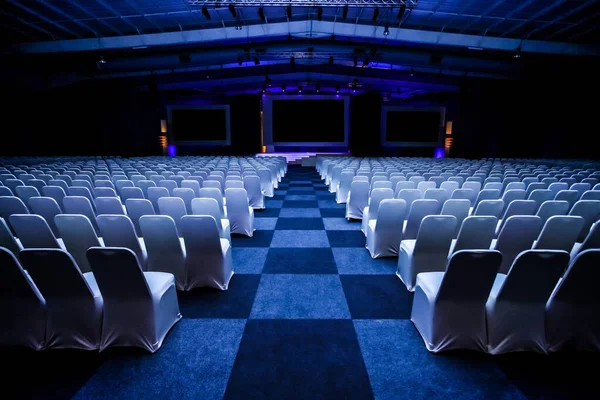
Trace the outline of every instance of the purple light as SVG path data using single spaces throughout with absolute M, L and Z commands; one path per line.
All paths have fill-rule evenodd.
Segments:
M 434 158 L 438 159 L 440 158 L 444 158 L 445 154 L 444 148 L 440 147 L 437 147 L 434 152 Z
M 176 146 L 174 145 L 169 145 L 167 149 L 168 156 L 173 157 L 177 156 L 176 155 Z

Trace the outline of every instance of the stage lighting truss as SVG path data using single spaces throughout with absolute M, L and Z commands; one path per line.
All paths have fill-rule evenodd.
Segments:
M 416 5 L 418 0 L 289 0 L 285 1 L 279 0 L 187 0 L 187 4 L 194 6 L 205 6 L 222 7 L 232 5 L 236 7 L 264 7 L 275 6 L 284 7 L 291 6 L 314 7 L 339 7 L 343 6 L 358 7 L 396 7 L 400 6 L 413 7 Z
M 299 60 L 321 60 L 328 64 L 331 57 L 337 62 L 351 61 L 355 58 L 360 61 L 360 65 L 362 66 L 366 58 L 370 63 L 382 61 L 384 53 L 379 51 L 377 52 L 326 52 L 314 51 L 278 52 L 262 51 L 255 53 L 246 53 L 242 56 L 246 57 L 260 57 L 268 59 L 294 59 L 295 63 Z

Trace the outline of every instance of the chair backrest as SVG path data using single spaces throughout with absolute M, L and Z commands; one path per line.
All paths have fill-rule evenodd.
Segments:
M 387 188 L 392 189 L 392 183 L 384 178 L 384 179 L 376 181 L 373 181 L 371 185 L 371 190 L 376 189 L 383 188 Z
M 369 219 L 376 219 L 378 214 L 379 204 L 383 199 L 389 199 L 393 198 L 393 191 L 388 188 L 381 188 L 379 189 L 373 189 L 370 196 L 369 203 L 369 215 L 366 217 Z
M 417 188 L 417 184 L 411 181 L 400 181 L 398 182 L 397 182 L 395 187 L 394 190 L 394 195 L 397 199 L 398 193 L 402 190 L 407 189 L 416 190 Z
M 425 191 L 423 198 L 426 199 L 433 199 L 438 201 L 440 205 L 444 205 L 445 201 L 449 199 L 449 192 L 448 192 L 444 189 L 439 188 L 441 189 L 429 189 Z
M 14 194 L 8 187 L 4 186 L 0 186 L 0 196 L 14 196 Z
M 459 182 L 455 181 L 445 181 L 440 184 L 440 189 L 442 189 L 446 190 L 448 197 L 449 198 L 454 190 L 459 189 L 460 185 Z
M 66 194 L 65 190 L 61 187 L 59 186 L 55 186 L 49 185 L 42 188 L 42 195 L 46 197 L 52 197 L 56 202 L 61 210 L 63 210 L 63 200 L 66 195 Z
M 587 233 L 586 237 L 578 250 L 578 253 L 586 250 L 593 249 L 600 249 L 600 221 L 593 223 L 590 229 Z
M 97 235 L 88 217 L 78 214 L 60 214 L 55 217 L 55 222 L 59 230 L 67 251 L 74 257 L 80 269 L 83 273 L 92 271 L 85 255 L 85 253 L 90 247 L 99 246 L 101 245 Z
M 148 198 L 148 188 L 151 187 L 156 187 L 156 183 L 154 181 L 150 180 L 143 179 L 136 182 L 135 185 L 141 189 L 143 194 L 145 198 Z
M 109 188 L 114 190 L 115 188 L 115 186 L 112 181 L 109 180 L 99 179 L 94 181 L 94 189 L 101 188 Z
M 148 190 L 148 200 L 150 200 L 152 204 L 154 209 L 157 213 L 159 212 L 158 199 L 164 197 L 170 197 L 170 193 L 169 193 L 168 189 L 167 189 L 163 187 L 149 187 Z
M 7 179 L 4 181 L 4 185 L 8 187 L 12 192 L 16 194 L 16 187 L 20 186 L 24 186 L 25 184 L 22 180 L 18 179 Z
M 578 192 L 573 190 L 562 190 L 558 192 L 554 198 L 554 200 L 568 201 L 571 209 L 575 204 L 577 202 Z
M 145 199 L 127 199 L 126 204 L 127 214 L 131 220 L 135 228 L 135 230 L 138 236 L 142 236 L 140 227 L 139 222 L 140 217 L 144 215 L 155 215 L 154 208 L 149 200 Z
M 450 199 L 463 200 L 468 200 L 470 204 L 471 207 L 474 202 L 475 198 L 477 194 L 471 189 L 462 187 L 464 188 L 460 189 L 457 189 L 452 192 Z
M 136 255 L 139 262 L 143 265 L 145 258 L 133 224 L 129 217 L 125 215 L 112 214 L 106 214 L 97 216 L 97 221 L 105 246 L 110 247 L 123 247 L 132 250 Z
M 499 251 L 491 250 L 461 250 L 453 254 L 449 261 L 438 292 L 435 299 L 436 303 L 446 302 L 459 303 L 467 302 L 472 303 L 479 302 L 483 307 L 488 298 L 501 263 L 502 259 L 502 255 Z
M 22 245 L 16 241 L 13 231 L 12 233 L 4 218 L 0 217 L 0 247 L 8 248 L 13 254 L 17 254 L 23 249 Z
M 504 208 L 504 201 L 499 199 L 497 200 L 483 200 L 479 202 L 474 211 L 473 215 L 489 216 L 493 216 L 499 219 L 502 215 L 502 212 Z
M 537 204 L 535 201 L 529 200 L 512 200 L 510 204 L 509 204 L 501 218 L 503 222 L 508 218 L 514 215 L 534 215 Z
M 498 189 L 482 189 L 477 196 L 476 200 L 473 206 L 476 210 L 479 203 L 484 200 L 498 200 L 500 197 L 500 190 Z
M 532 191 L 528 197 L 528 200 L 532 200 L 536 202 L 537 206 L 536 208 L 536 212 L 542 204 L 544 202 L 549 200 L 553 200 L 553 192 L 548 189 L 536 189 Z
M 404 230 L 404 239 L 416 239 L 420 228 L 423 218 L 430 215 L 435 215 L 439 213 L 441 205 L 437 200 L 429 199 L 419 199 L 414 201 L 408 211 L 406 226 Z
M 576 183 L 572 185 L 571 184 L 570 190 L 574 190 L 578 192 L 579 194 L 577 199 L 579 200 L 584 193 L 589 190 L 591 190 L 592 186 L 588 183 Z
M 212 188 L 204 187 L 200 189 L 200 198 L 212 198 L 216 200 L 219 205 L 219 209 L 221 214 L 221 218 L 225 218 L 223 199 L 222 194 L 220 190 L 216 188 Z
M 94 195 L 97 197 L 117 197 L 116 191 L 113 189 L 109 187 L 98 187 L 94 188 Z
M 168 215 L 172 217 L 176 224 L 180 233 L 180 226 L 181 218 L 187 214 L 186 208 L 183 199 L 176 197 L 162 197 L 158 199 L 158 202 L 160 214 L 164 215 Z
M 592 224 L 596 222 L 600 217 L 600 201 L 596 200 L 581 200 L 576 202 L 571 210 L 568 215 L 579 216 L 584 217 L 584 224 L 577 240 L 577 242 L 582 242 L 585 238 Z
M 14 214 L 9 217 L 10 223 L 16 233 L 24 248 L 61 248 L 57 240 L 45 219 L 39 215 L 33 214 Z
M 498 219 L 493 216 L 469 216 L 463 220 L 458 235 L 456 243 L 454 247 L 454 252 L 462 250 L 471 250 L 475 249 L 480 250 L 488 250 L 495 235 L 495 231 Z
M 505 193 L 506 192 L 510 190 L 523 190 L 525 196 L 527 187 L 525 183 L 521 182 L 511 182 L 509 183 L 508 183 L 505 189 Z
M 580 199 L 581 200 L 600 200 L 600 190 L 588 190 L 583 193 Z
M 175 188 L 173 191 L 173 197 L 177 197 L 181 198 L 184 202 L 186 209 L 186 211 L 189 215 L 191 212 L 191 203 L 192 201 L 195 197 L 194 191 L 192 189 L 188 188 Z
M 456 217 L 448 215 L 428 215 L 423 218 L 416 239 L 414 251 L 414 255 L 421 254 L 443 254 L 447 255 L 456 229 Z
M 411 207 L 414 202 L 415 201 L 421 199 L 421 191 L 417 189 L 402 189 L 396 194 L 395 198 L 404 200 L 406 202 L 407 206 L 407 212 L 410 212 Z
M 158 187 L 162 187 L 167 189 L 169 193 L 170 196 L 173 196 L 173 190 L 178 187 L 178 185 L 176 181 L 171 179 L 164 179 L 166 180 L 161 180 L 157 185 Z
M 23 199 L 24 204 L 29 207 L 29 199 L 32 197 L 40 197 L 40 194 L 38 190 L 33 186 L 18 186 L 16 187 L 15 188 L 16 194 L 22 201 Z
M 385 199 L 380 202 L 375 231 L 399 231 L 401 235 L 404 220 L 406 216 L 407 210 L 406 201 L 399 199 Z
M 31 276 L 47 302 L 69 300 L 79 302 L 88 300 L 92 302 L 94 296 L 92 291 L 73 257 L 67 252 L 61 249 L 45 249 L 25 249 L 19 254 L 19 258 L 23 266 Z
M 81 196 L 66 196 L 63 200 L 63 208 L 65 213 L 70 214 L 78 214 L 85 215 L 90 221 L 97 234 L 98 230 L 96 222 L 96 215 L 90 201 L 87 197 Z
M 530 249 L 541 231 L 542 227 L 542 222 L 540 217 L 534 216 L 512 216 L 505 221 L 499 235 L 494 249 L 500 251 L 503 256 L 502 263 L 500 269 L 500 273 L 507 273 L 515 257 L 522 251 Z
M 228 215 L 239 214 L 245 215 L 249 214 L 249 205 L 247 193 L 245 189 L 241 188 L 231 188 L 225 190 L 225 196 L 227 204 Z
M 10 226 L 10 221 L 7 219 L 13 214 L 28 214 L 29 210 L 20 198 L 12 196 L 0 196 L 0 217 L 4 218 Z
M 200 258 L 208 254 L 221 254 L 221 248 L 220 235 L 217 222 L 212 216 L 206 215 L 188 215 L 182 218 L 181 228 L 186 250 L 186 258 L 190 259 L 195 257 Z
M 562 279 L 554 290 L 547 304 L 548 309 L 554 303 L 558 303 L 572 306 L 574 310 L 578 306 L 597 306 L 600 302 L 600 291 L 597 290 L 597 284 L 600 280 L 600 249 L 591 249 L 579 253 L 571 263 L 567 269 Z
M 120 193 L 121 201 L 124 202 L 128 199 L 133 198 L 141 199 L 145 198 L 142 189 L 138 187 L 122 187 Z
M 4 299 L 11 300 L 14 302 L 29 302 L 30 305 L 32 301 L 38 304 L 44 304 L 45 300 L 35 284 L 24 269 L 19 261 L 11 251 L 0 246 L 0 264 L 2 267 L 2 279 L 0 279 L 0 296 Z
M 566 215 L 570 209 L 570 205 L 568 201 L 554 200 L 546 201 L 538 208 L 536 215 L 540 217 L 543 223 L 545 223 L 549 217 L 556 215 Z
M 114 197 L 97 197 L 94 199 L 96 207 L 96 215 L 109 214 L 119 214 L 124 215 L 125 213 L 121 202 L 118 198 Z
M 182 272 L 176 276 L 182 275 L 185 260 L 185 256 L 175 222 L 170 216 L 162 215 L 142 215 L 139 220 L 140 227 L 144 240 L 148 257 L 147 268 L 150 271 L 159 271 L 164 270 L 166 265 L 175 272 Z
M 417 188 L 421 193 L 421 198 L 424 198 L 424 193 L 425 195 L 426 190 L 432 189 L 436 189 L 436 185 L 435 182 L 429 181 L 422 181 L 417 184 Z
M 469 214 L 471 204 L 470 200 L 466 199 L 449 199 L 443 204 L 442 209 L 440 213 L 442 215 L 451 215 L 455 217 L 457 221 L 457 225 L 454 236 L 455 238 L 458 233 L 460 228 L 464 220 Z
M 119 307 L 123 301 L 130 301 L 135 299 L 142 306 L 151 306 L 152 302 L 151 293 L 140 265 L 134 252 L 127 248 L 109 247 L 91 247 L 87 252 L 87 258 L 93 272 L 104 301 L 105 306 L 111 307 Z
M 570 252 L 581 232 L 585 222 L 583 218 L 578 216 L 552 216 L 546 221 L 538 238 L 533 248 L 537 249 L 562 250 Z
M 215 188 L 222 192 L 223 190 L 223 185 L 218 180 L 214 179 L 210 179 L 203 182 L 203 188 Z

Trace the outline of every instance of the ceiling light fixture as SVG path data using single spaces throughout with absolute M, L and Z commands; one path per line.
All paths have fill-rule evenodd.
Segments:
M 384 36 L 388 36 L 390 34 L 389 27 L 389 23 L 386 23 L 385 26 L 383 33 Z

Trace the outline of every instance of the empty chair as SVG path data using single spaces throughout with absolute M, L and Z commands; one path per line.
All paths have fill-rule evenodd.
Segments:
M 220 181 L 214 180 L 210 180 L 210 179 L 203 182 L 203 188 L 214 188 L 218 189 L 222 194 L 223 191 L 223 186 Z
M 568 215 L 576 216 L 580 216 L 584 218 L 584 223 L 581 231 L 577 239 L 577 242 L 582 242 L 585 238 L 590 229 L 592 224 L 599 220 L 600 214 L 600 201 L 596 200 L 580 200 L 575 204 L 571 210 Z
M 250 237 L 253 237 L 254 227 L 254 213 L 253 208 L 249 206 L 247 194 L 245 189 L 233 188 L 226 189 L 225 194 L 228 212 L 227 217 L 230 223 L 231 228 L 231 233 L 240 234 Z
M 493 241 L 491 248 L 502 252 L 502 262 L 498 272 L 506 274 L 518 254 L 525 250 L 531 249 L 542 228 L 541 218 L 536 216 L 511 216 L 505 221 L 497 240 Z
M 547 189 L 546 185 L 544 183 L 536 182 L 531 182 L 527 187 L 526 192 L 526 196 L 528 199 L 530 195 L 534 190 Z
M 25 346 L 35 350 L 42 350 L 46 343 L 47 305 L 44 298 L 33 281 L 13 253 L 0 246 L 0 264 L 2 268 L 2 279 L 0 279 L 0 317 L 2 321 L 0 325 L 0 346 Z
M 566 201 L 556 200 L 544 201 L 538 209 L 536 215 L 540 217 L 545 225 L 545 223 L 549 217 L 556 215 L 566 215 L 570 208 L 570 204 Z
M 405 200 L 407 205 L 407 211 L 410 212 L 411 207 L 414 201 L 421 199 L 421 192 L 417 189 L 401 189 L 394 198 Z
M 90 182 L 91 181 L 79 179 L 74 179 L 72 185 L 74 187 L 84 187 L 88 189 L 91 195 L 92 192 L 93 194 L 93 188 Z
M 439 213 L 441 205 L 437 200 L 429 199 L 419 199 L 414 201 L 408 210 L 405 227 L 403 233 L 403 239 L 416 239 L 421 225 L 423 218 L 430 215 L 435 215 Z
M 489 182 L 484 185 L 484 189 L 495 189 L 500 190 L 501 193 L 504 185 L 500 182 Z
M 126 204 L 127 214 L 131 220 L 134 226 L 137 236 L 142 236 L 140 227 L 139 222 L 140 217 L 144 215 L 155 215 L 154 208 L 149 200 L 145 199 L 127 199 Z
M 412 176 L 408 179 L 410 182 L 414 182 L 417 185 L 421 182 L 425 181 L 425 178 L 421 176 Z
M 24 248 L 61 248 L 61 247 L 45 219 L 39 215 L 31 214 L 12 214 L 9 218 L 10 223 Z
M 243 180 L 245 189 L 247 193 L 250 206 L 256 209 L 265 209 L 264 196 L 261 187 L 261 182 L 259 177 L 255 176 L 245 176 Z
M 216 200 L 219 205 L 219 209 L 221 213 L 221 218 L 227 218 L 227 210 L 224 204 L 223 198 L 221 192 L 216 188 L 204 188 L 204 187 L 200 189 L 200 198 L 212 198 Z
M 221 237 L 227 239 L 231 242 L 231 233 L 230 222 L 227 218 L 222 218 L 220 212 L 218 204 L 216 200 L 211 198 L 197 198 L 192 201 L 192 211 L 193 215 L 209 215 L 214 217 L 216 221 L 220 222 L 218 226 Z
M 386 199 L 393 198 L 393 191 L 390 189 L 385 189 L 374 189 L 371 194 L 369 201 L 369 205 L 363 210 L 363 216 L 361 226 L 361 230 L 366 236 L 368 223 L 370 219 L 376 219 L 378 210 L 379 204 L 381 200 Z
M 181 188 L 185 188 L 190 189 L 194 192 L 194 197 L 198 197 L 199 193 L 200 185 L 198 181 L 194 180 L 190 180 L 186 179 L 181 182 Z
M 570 190 L 574 190 L 578 192 L 578 195 L 577 200 L 579 200 L 586 191 L 591 190 L 592 186 L 588 183 L 575 183 L 568 189 Z
M 561 250 L 570 252 L 576 241 L 584 224 L 584 218 L 577 216 L 551 216 L 545 223 L 539 236 L 532 247 L 534 249 Z
M 476 197 L 476 195 L 472 189 L 466 189 L 462 188 L 464 189 L 457 189 L 452 192 L 450 199 L 457 200 L 468 200 L 470 204 L 470 208 L 471 207 Z
M 421 193 L 421 198 L 424 198 L 424 195 L 427 190 L 432 189 L 436 189 L 436 185 L 435 182 L 428 181 L 418 182 L 417 188 Z
M 465 182 L 465 178 L 460 176 L 453 176 L 447 179 L 449 180 L 447 181 L 454 182 L 458 183 L 460 189 L 464 183 Z
M 439 216 L 429 215 L 423 218 L 423 219 L 416 239 L 403 239 L 400 245 L 400 251 L 396 275 L 400 278 L 410 292 L 415 290 L 417 275 L 422 272 L 441 271 L 445 270 L 447 257 L 456 227 L 456 217 L 448 215 L 441 215 Z
M 581 200 L 600 200 L 600 190 L 588 190 L 583 193 L 580 199 Z
M 465 189 L 471 189 L 472 191 L 472 195 L 471 199 L 472 205 L 475 205 L 476 200 L 482 186 L 480 182 L 476 182 L 470 181 L 472 182 L 465 182 L 462 187 L 463 191 Z M 485 199 L 490 199 L 486 197 Z
M 50 186 L 50 185 L 42 188 L 42 195 L 46 197 L 50 197 L 54 199 L 60 208 L 62 211 L 63 209 L 63 200 L 66 195 L 66 193 L 62 187 L 58 186 Z
M 158 185 L 161 181 L 165 180 L 165 176 L 157 174 L 153 175 L 152 174 L 149 178 L 149 180 L 152 180 L 158 187 Z
M 96 215 L 109 214 L 119 214 L 123 215 L 125 214 L 122 203 L 118 198 L 114 197 L 96 197 L 94 200 L 96 207 Z
M 14 235 L 14 231 L 11 226 L 9 220 L 10 215 L 15 214 L 28 214 L 29 210 L 20 198 L 12 196 L 0 196 L 0 217 L 4 219 L 12 230 Z
M 445 201 L 449 199 L 449 194 L 446 190 L 442 189 L 427 189 L 423 197 L 425 199 L 433 199 L 438 201 L 440 205 L 444 205 Z
M 579 253 L 589 249 L 600 249 L 600 222 L 595 222 L 587 233 L 586 237 L 582 243 L 575 243 L 570 253 L 572 260 Z
M 576 202 L 579 195 L 578 191 L 572 190 L 562 190 L 558 192 L 554 198 L 554 200 L 561 201 L 567 201 L 569 204 L 569 210 L 573 207 Z
M 443 204 L 442 209 L 440 213 L 442 215 L 451 215 L 456 218 L 457 224 L 454 235 L 454 238 L 456 238 L 458 234 L 462 224 L 465 218 L 468 217 L 471 204 L 470 200 L 464 199 L 449 199 Z
M 16 187 L 15 188 L 15 194 L 22 200 L 25 205 L 29 207 L 29 198 L 34 197 L 39 197 L 40 195 L 39 191 L 34 187 L 32 186 L 18 186 Z
M 507 274 L 498 274 L 495 281 L 486 304 L 487 324 L 487 351 L 492 354 L 499 354 L 518 351 L 532 351 L 545 354 L 547 348 L 546 339 L 545 305 L 560 277 L 569 264 L 569 256 L 567 252 L 556 250 L 526 250 L 518 255 Z
M 161 180 L 157 185 L 158 187 L 162 187 L 167 189 L 169 193 L 170 196 L 173 196 L 173 190 L 177 188 L 178 186 L 177 182 L 175 180 L 169 179 L 164 179 L 166 180 Z
M 101 188 L 110 188 L 114 190 L 115 188 L 115 186 L 112 181 L 108 180 L 96 180 L 94 183 L 94 189 Z
M 143 272 L 134 253 L 130 249 L 94 247 L 88 250 L 87 255 L 104 301 L 103 325 L 99 350 L 104 350 L 109 347 L 125 346 L 130 347 L 139 347 L 153 353 L 160 348 L 166 335 L 171 328 L 181 317 L 178 303 L 174 278 L 172 274 L 157 272 Z
M 569 187 L 567 183 L 561 182 L 555 182 L 557 183 L 552 183 L 548 186 L 548 190 L 551 190 L 553 193 L 555 198 L 558 193 L 559 192 L 563 190 L 568 190 Z
M 231 180 L 227 179 L 225 185 L 225 190 L 231 188 L 239 188 L 244 189 L 244 185 L 243 181 L 239 180 Z
M 400 243 L 402 239 L 402 231 L 407 209 L 405 200 L 396 199 L 383 199 L 380 203 L 377 219 L 369 221 L 367 229 L 367 240 L 366 247 L 369 251 L 372 258 L 398 256 Z
M 87 259 L 85 253 L 90 247 L 101 246 L 102 244 L 95 231 L 88 217 L 80 214 L 60 214 L 55 216 L 55 221 L 66 249 L 74 258 L 82 273 L 90 272 L 91 270 Z
M 502 212 L 504 208 L 504 204 L 503 200 L 483 200 L 479 202 L 472 215 L 489 216 L 493 216 L 499 219 L 502 215 Z
M 480 202 L 484 200 L 498 200 L 500 197 L 500 190 L 496 189 L 483 189 L 478 194 L 473 206 L 473 210 L 476 210 Z
M 271 171 L 267 169 L 262 168 L 257 171 L 259 178 L 260 176 L 261 188 L 264 196 L 269 197 L 274 197 L 274 189 Z
M 120 192 L 121 202 L 125 203 L 127 199 L 141 199 L 145 198 L 142 189 L 138 187 L 123 187 Z
M 427 180 L 433 182 L 436 184 L 436 188 L 440 188 L 440 185 L 447 179 L 442 176 L 433 176 L 431 177 Z
M 464 219 L 460 228 L 457 239 L 452 241 L 452 243 L 449 254 L 452 255 L 454 252 L 462 250 L 488 250 L 495 236 L 495 231 L 498 220 L 495 216 L 469 216 Z
M 548 351 L 553 352 L 568 348 L 579 350 L 596 351 L 600 350 L 600 320 L 598 316 L 600 312 L 600 293 L 597 289 L 597 284 L 600 278 L 600 249 L 581 251 L 571 263 L 563 277 L 555 288 L 546 305 L 546 339 L 548 347 Z
M 46 182 L 44 180 L 38 179 L 31 179 L 26 183 L 30 186 L 34 187 L 41 193 L 42 188 L 45 186 L 46 186 Z
M 394 195 L 396 199 L 398 194 L 401 190 L 408 189 L 415 189 L 416 191 L 417 186 L 414 182 L 406 181 L 401 181 L 397 183 L 394 189 Z
M 523 190 L 525 196 L 527 187 L 524 182 L 511 182 L 506 186 L 505 191 L 506 192 L 510 190 Z
M 64 212 L 68 214 L 78 214 L 85 215 L 90 221 L 97 235 L 98 233 L 98 228 L 96 222 L 96 214 L 93 208 L 89 199 L 83 196 L 66 196 L 63 200 Z
M 453 254 L 443 272 L 432 272 L 422 273 L 417 277 L 415 295 L 412 307 L 411 318 L 429 351 L 435 353 L 448 350 L 464 349 L 487 352 L 486 313 L 485 305 L 502 259 L 501 252 L 490 250 L 463 250 Z
M 114 189 L 107 187 L 97 187 L 95 188 L 94 189 L 94 194 L 96 198 L 99 197 L 117 197 L 116 191 Z
M 178 231 L 181 237 L 181 229 L 180 225 L 181 219 L 184 215 L 187 215 L 187 213 L 184 201 L 178 197 L 162 197 L 158 199 L 159 212 L 163 215 L 168 215 L 172 217 L 178 227 Z
M 552 191 L 551 191 L 547 189 L 534 189 L 528 197 L 528 200 L 532 200 L 536 202 L 537 206 L 536 207 L 536 212 L 542 204 L 544 202 L 549 200 L 553 200 Z
M 47 303 L 48 323 L 46 327 L 46 349 L 72 348 L 86 350 L 98 350 L 102 328 L 103 300 L 93 274 L 89 272 L 83 275 L 72 256 L 62 249 L 27 249 L 20 253 L 19 257 L 24 267 L 33 279 Z
M 505 213 L 507 208 L 511 203 L 512 201 L 517 200 L 525 200 L 526 198 L 526 194 L 525 190 L 506 190 L 502 196 L 502 200 L 504 201 L 504 208 L 503 213 Z
M 14 194 L 9 188 L 4 186 L 0 186 L 0 196 L 14 196 Z
M 181 198 L 184 202 L 186 209 L 187 214 L 191 214 L 192 210 L 191 209 L 191 203 L 192 201 L 195 197 L 194 191 L 192 189 L 188 188 L 177 188 L 173 190 L 173 192 L 172 196 Z
M 140 180 L 134 185 L 140 188 L 143 194 L 144 198 L 148 198 L 148 188 L 151 187 L 156 187 L 156 183 L 151 180 L 147 180 L 143 179 L 145 180 Z
M 151 187 L 149 188 L 148 189 L 148 200 L 150 200 L 154 208 L 155 212 L 159 212 L 158 200 L 163 197 L 170 197 L 169 190 L 163 187 Z
M 15 195 L 16 193 L 16 187 L 21 186 L 25 186 L 25 184 L 22 180 L 16 179 L 7 179 L 3 182 L 6 187 L 8 187 Z
M 512 216 L 517 215 L 534 215 L 537 205 L 535 201 L 531 200 L 513 200 L 507 208 L 498 224 L 495 235 L 497 236 L 500 232 L 503 226 L 505 221 Z
M 446 190 L 448 197 L 449 198 L 453 191 L 457 189 L 459 189 L 460 186 L 458 182 L 454 181 L 445 181 L 440 184 L 440 189 L 442 189 Z
M 365 181 L 353 181 L 350 186 L 350 190 L 348 193 L 348 199 L 346 205 L 346 211 L 345 215 L 346 219 L 363 219 L 363 210 L 368 206 L 369 196 L 369 183 Z
M 14 254 L 18 254 L 23 248 L 19 240 L 15 238 L 14 234 L 11 231 L 4 219 L 0 217 L 0 247 L 6 248 Z
M 68 196 L 78 196 L 87 198 L 92 206 L 93 208 L 93 201 L 94 197 L 92 195 L 90 191 L 87 187 L 79 186 L 72 186 L 67 189 L 67 192 L 66 192 Z M 64 198 L 63 200 L 63 206 L 64 204 Z
M 130 249 L 134 252 L 143 270 L 146 270 L 147 259 L 146 250 L 143 242 L 138 239 L 133 223 L 128 216 L 116 214 L 106 214 L 97 216 L 97 223 L 105 246 L 110 247 L 121 247 Z

